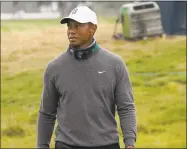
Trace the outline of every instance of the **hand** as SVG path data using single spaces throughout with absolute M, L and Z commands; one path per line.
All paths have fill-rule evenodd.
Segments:
M 126 149 L 134 149 L 134 146 L 127 146 Z

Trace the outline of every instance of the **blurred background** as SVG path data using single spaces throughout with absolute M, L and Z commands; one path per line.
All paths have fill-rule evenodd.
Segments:
M 103 2 L 81 1 L 70 2 L 66 1 L 41 1 L 29 2 L 16 1 L 12 2 L 1 2 L 1 18 L 2 20 L 29 19 L 52 19 L 62 17 L 68 15 L 73 8 L 79 5 L 86 5 L 96 12 L 98 16 L 112 17 L 116 17 L 119 10 L 122 5 L 125 4 L 131 3 L 131 1 L 127 1 L 111 2 L 113 1 L 107 2 Z M 164 30 L 167 34 L 186 34 L 186 32 L 187 6 L 186 1 L 156 1 L 160 8 L 161 14 L 161 18 Z M 139 0 L 134 0 L 136 1 L 132 1 L 133 2 L 139 2 Z
M 31 148 L 36 147 L 36 139 L 37 117 L 42 89 L 43 75 L 44 70 L 48 62 L 66 50 L 68 46 L 68 42 L 66 34 L 66 26 L 59 23 L 61 18 L 68 15 L 72 9 L 79 5 L 87 5 L 97 13 L 98 19 L 98 28 L 95 37 L 100 46 L 109 50 L 119 55 L 124 59 L 129 71 L 133 88 L 137 115 L 138 133 L 136 148 L 186 148 L 186 49 L 187 15 L 187 1 L 170 1 L 144 2 L 138 1 L 104 2 L 80 1 L 81 2 L 51 1 L 41 1 L 27 2 L 22 1 L 6 2 L 1 2 L 1 110 L 2 114 L 1 127 L 1 148 Z M 121 129 L 120 128 L 118 115 L 116 115 L 121 147 L 124 147 Z M 51 147 L 54 147 L 54 134 L 51 143 Z

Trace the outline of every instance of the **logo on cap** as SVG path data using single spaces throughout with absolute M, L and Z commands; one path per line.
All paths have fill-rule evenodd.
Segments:
M 76 8 L 72 10 L 71 14 L 76 14 L 76 13 L 78 10 L 78 8 Z

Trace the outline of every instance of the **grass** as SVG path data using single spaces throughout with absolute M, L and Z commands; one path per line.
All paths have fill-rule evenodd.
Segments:
M 134 93 L 134 98 L 136 107 L 138 128 L 138 137 L 136 145 L 137 148 L 186 148 L 186 37 L 178 37 L 162 39 L 149 39 L 146 41 L 133 42 L 121 41 L 115 41 L 111 39 L 114 25 L 111 18 L 105 20 L 99 19 L 99 23 L 96 38 L 100 46 L 106 48 L 119 55 L 122 56 L 129 70 Z M 1 110 L 2 114 L 1 125 L 1 133 L 2 137 L 1 142 L 2 148 L 31 148 L 36 146 L 36 123 L 42 88 L 43 72 L 46 65 L 50 60 L 66 49 L 68 42 L 66 38 L 66 28 L 58 23 L 59 20 L 29 20 L 25 21 L 1 21 L 2 36 L 1 41 L 2 45 L 1 58 Z M 121 147 L 123 147 L 122 133 L 119 124 L 119 117 L 116 116 L 120 138 Z M 54 134 L 51 143 L 51 147 L 54 147 Z

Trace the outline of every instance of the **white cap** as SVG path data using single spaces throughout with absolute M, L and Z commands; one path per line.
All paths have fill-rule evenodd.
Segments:
M 71 12 L 68 17 L 65 17 L 61 19 L 60 23 L 63 24 L 67 23 L 68 20 L 71 19 L 76 21 L 80 23 L 89 23 L 89 22 L 93 24 L 97 25 L 97 18 L 96 13 L 86 6 L 79 6 L 75 8 L 74 8 Z

